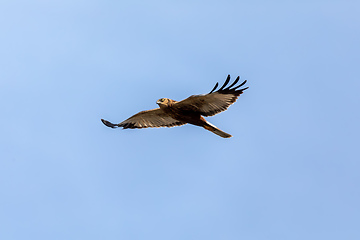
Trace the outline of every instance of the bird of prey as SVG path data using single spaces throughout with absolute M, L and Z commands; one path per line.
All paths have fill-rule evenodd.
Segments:
M 150 110 L 142 111 L 134 115 L 120 123 L 114 124 L 106 120 L 102 119 L 101 120 L 105 125 L 112 128 L 123 127 L 123 129 L 132 128 L 165 127 L 169 127 L 180 126 L 188 123 L 191 124 L 202 127 L 224 138 L 229 138 L 233 136 L 227 133 L 226 133 L 204 119 L 203 116 L 207 117 L 212 116 L 226 110 L 228 107 L 236 101 L 239 95 L 249 87 L 238 89 L 246 83 L 246 80 L 236 86 L 240 78 L 238 76 L 236 79 L 230 86 L 227 86 L 230 80 L 230 76 L 229 74 L 223 85 L 217 91 L 218 83 L 215 86 L 208 94 L 197 95 L 193 95 L 181 101 L 177 101 L 166 98 L 162 98 L 156 101 L 160 108 Z

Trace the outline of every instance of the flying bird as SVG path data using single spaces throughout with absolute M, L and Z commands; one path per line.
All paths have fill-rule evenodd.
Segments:
M 236 86 L 240 79 L 239 75 L 230 86 L 227 86 L 230 80 L 230 75 L 228 75 L 223 85 L 217 91 L 218 83 L 215 86 L 208 94 L 197 95 L 193 95 L 181 101 L 177 101 L 167 98 L 162 98 L 156 101 L 160 108 L 150 110 L 142 111 L 134 115 L 120 123 L 114 124 L 106 120 L 102 119 L 101 120 L 105 125 L 112 128 L 123 127 L 123 129 L 131 128 L 166 127 L 180 126 L 188 123 L 191 124 L 202 127 L 224 138 L 229 138 L 233 136 L 227 133 L 226 133 L 204 119 L 203 116 L 205 117 L 212 116 L 226 110 L 232 104 L 236 101 L 239 95 L 243 93 L 248 87 L 240 89 L 247 81 L 247 80 Z

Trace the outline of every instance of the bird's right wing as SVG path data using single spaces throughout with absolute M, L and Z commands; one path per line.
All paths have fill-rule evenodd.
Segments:
M 150 110 L 142 111 L 134 115 L 129 118 L 118 124 L 114 124 L 106 120 L 102 119 L 101 120 L 105 125 L 112 128 L 123 127 L 124 129 L 129 128 L 134 128 L 165 127 L 171 127 L 178 126 L 186 124 L 186 123 L 174 119 L 168 115 L 162 110 L 159 108 L 158 108 Z
M 237 89 L 243 86 L 246 82 L 246 80 L 240 84 L 236 86 L 240 78 L 238 76 L 235 80 L 231 85 L 226 87 L 230 80 L 230 75 L 228 75 L 227 79 L 220 89 L 215 91 L 218 86 L 218 82 L 215 86 L 210 93 L 202 95 L 194 95 L 187 98 L 181 101 L 176 103 L 175 106 L 183 110 L 187 110 L 199 113 L 204 116 L 212 116 L 226 110 L 227 108 L 237 100 L 238 96 L 242 94 L 248 87 L 243 88 L 241 89 Z

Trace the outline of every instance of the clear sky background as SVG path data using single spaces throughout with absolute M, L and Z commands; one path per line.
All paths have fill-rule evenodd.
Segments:
M 360 143 L 360 1 L 98 1 L 17 1 L 0 2 L 0 239 L 70 240 L 75 239 L 142 239 L 153 240 L 210 239 L 249 240 L 360 239 Z M 223 82 L 228 74 L 247 79 L 249 88 L 228 111 L 206 119 L 235 137 L 225 140 L 201 128 L 189 125 L 173 128 L 131 130 L 109 129 L 100 122 L 101 117 L 117 123 L 140 111 L 157 107 L 156 100 L 163 97 L 180 100 L 192 95 L 209 92 L 216 82 Z

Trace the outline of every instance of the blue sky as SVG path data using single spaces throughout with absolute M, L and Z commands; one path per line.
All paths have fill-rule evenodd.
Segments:
M 0 2 L 0 110 L 0 239 L 175 239 L 287 239 L 359 239 L 360 205 L 359 147 L 360 59 L 360 2 L 353 1 L 94 1 L 14 1 Z M 188 125 L 174 128 L 133 130 L 109 129 L 100 122 L 101 117 L 117 123 L 140 111 L 157 107 L 156 100 L 163 97 L 180 100 L 194 94 L 208 93 L 216 82 L 223 82 L 228 74 L 247 79 L 249 88 L 228 111 L 207 119 L 221 129 L 233 135 L 232 139 L 223 139 L 201 128 Z

